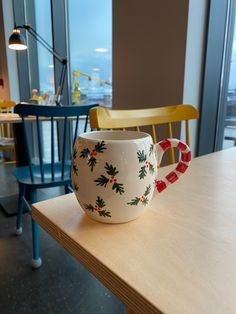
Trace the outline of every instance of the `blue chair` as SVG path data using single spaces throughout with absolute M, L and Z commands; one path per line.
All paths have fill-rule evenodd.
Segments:
M 19 186 L 19 193 L 18 208 L 16 224 L 16 235 L 22 234 L 22 217 L 24 206 L 31 212 L 31 204 L 37 201 L 37 190 L 40 189 L 55 187 L 64 187 L 66 193 L 72 192 L 70 171 L 71 165 L 71 156 L 73 145 L 79 131 L 85 132 L 87 130 L 89 114 L 89 110 L 98 105 L 70 106 L 46 106 L 27 104 L 19 104 L 14 107 L 14 112 L 20 115 L 22 121 L 26 159 L 27 161 L 27 166 L 17 167 L 14 172 L 16 178 Z M 41 266 L 41 260 L 39 256 L 38 229 L 36 222 L 32 219 L 32 228 L 33 254 L 32 265 L 35 269 Z M 78 129 L 83 120 L 84 124 L 83 130 Z M 45 147 L 45 140 L 47 142 Z

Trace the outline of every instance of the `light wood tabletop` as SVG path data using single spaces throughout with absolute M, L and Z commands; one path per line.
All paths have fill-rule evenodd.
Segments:
M 141 217 L 131 222 L 113 225 L 96 222 L 87 217 L 79 206 L 74 194 L 70 194 L 34 204 L 32 211 L 33 218 L 66 249 L 69 253 L 77 258 L 90 271 L 136 313 L 195 314 L 206 313 L 213 314 L 236 314 L 236 147 L 194 159 L 185 175 L 175 184 L 153 198 L 152 204 Z M 170 167 L 162 167 L 159 172 L 162 174 L 168 171 Z
M 12 113 L 0 113 L 0 123 L 21 123 L 22 121 L 22 120 L 18 114 Z

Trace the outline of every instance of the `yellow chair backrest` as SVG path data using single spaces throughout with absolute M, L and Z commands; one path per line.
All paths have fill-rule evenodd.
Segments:
M 13 112 L 13 109 L 16 104 L 14 101 L 4 101 L 0 102 L 0 113 L 9 113 Z M 1 124 L 1 136 L 4 137 L 12 137 L 13 135 L 11 133 L 10 123 L 4 123 L 6 124 Z
M 151 134 L 153 138 L 155 144 L 157 140 L 156 130 L 155 125 L 166 124 L 168 128 L 168 137 L 173 138 L 172 122 L 185 121 L 185 130 L 186 136 L 185 140 L 188 145 L 190 145 L 189 120 L 199 118 L 199 114 L 197 110 L 194 106 L 187 104 L 180 104 L 182 105 L 169 106 L 153 108 L 141 109 L 129 109 L 119 110 L 111 109 L 103 107 L 95 107 L 90 110 L 90 122 L 91 128 L 102 129 L 121 129 L 134 128 L 138 131 L 141 131 L 141 127 L 147 126 L 151 126 Z M 170 163 L 175 163 L 174 152 L 173 148 L 170 152 Z
M 0 103 L 0 112 L 8 112 L 6 113 L 12 112 L 12 111 L 16 104 L 14 101 L 3 101 L 1 102 Z
M 12 129 L 10 123 L 0 123 L 0 137 L 5 138 L 13 138 Z M 1 102 L 0 103 L 0 114 L 3 113 L 9 113 L 13 112 L 13 110 L 16 104 L 14 101 L 3 101 Z M 0 145 L 0 151 L 3 151 L 12 150 L 14 155 L 14 160 L 10 161 L 0 161 L 0 164 L 4 163 L 5 164 L 11 163 L 15 163 L 15 146 L 14 144 L 11 144 L 7 145 L 3 145 L 5 146 Z

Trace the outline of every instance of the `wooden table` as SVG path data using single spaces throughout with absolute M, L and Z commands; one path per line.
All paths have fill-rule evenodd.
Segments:
M 24 142 L 22 139 L 24 138 L 22 124 L 22 120 L 20 116 L 18 114 L 14 113 L 0 113 L 0 124 L 3 123 L 8 123 L 13 124 L 13 131 L 15 139 L 15 148 L 16 152 L 17 166 L 23 166 L 27 165 L 27 158 L 25 157 L 26 147 Z M 31 117 L 27 117 L 26 119 L 29 120 L 36 119 Z
M 12 113 L 0 113 L 0 123 L 21 123 L 22 121 L 22 120 L 18 114 Z
M 70 194 L 34 204 L 32 211 L 33 218 L 66 249 L 69 253 L 77 258 L 91 272 L 136 313 L 195 314 L 205 313 L 216 314 L 236 314 L 236 147 L 227 150 L 207 155 L 193 160 L 187 173 L 175 184 L 160 194 L 154 197 L 152 204 L 143 216 L 134 221 L 124 224 L 110 225 L 96 222 L 87 217 L 81 209 L 74 195 Z M 167 172 L 168 167 L 160 169 L 160 173 Z

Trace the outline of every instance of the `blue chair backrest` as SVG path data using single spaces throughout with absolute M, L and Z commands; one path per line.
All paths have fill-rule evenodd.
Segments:
M 50 168 L 51 175 L 50 180 L 55 181 L 55 168 L 58 159 L 60 166 L 60 176 L 62 181 L 65 176 L 65 166 L 71 158 L 72 149 L 79 130 L 79 122 L 84 122 L 84 127 L 82 131 L 86 133 L 87 129 L 90 109 L 99 105 L 95 104 L 89 105 L 57 106 L 51 106 L 27 104 L 19 104 L 14 107 L 14 112 L 20 115 L 22 119 L 26 151 L 31 180 L 33 182 L 35 181 L 34 172 L 35 161 L 33 161 L 33 153 L 38 152 L 38 164 L 40 167 L 41 182 L 45 182 L 45 165 Z M 49 161 L 45 162 L 44 159 L 44 151 L 42 131 L 43 129 L 43 123 L 47 123 L 47 134 L 50 139 L 48 145 L 51 151 Z M 35 131 L 36 135 L 32 135 Z M 57 172 L 57 178 L 58 176 L 58 170 Z

